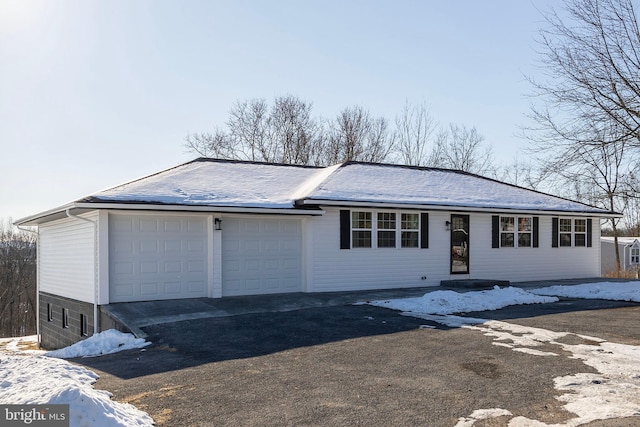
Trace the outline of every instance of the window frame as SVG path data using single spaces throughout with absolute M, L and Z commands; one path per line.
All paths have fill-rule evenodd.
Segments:
M 500 215 L 498 220 L 499 246 L 501 248 L 519 249 L 534 248 L 534 216 L 528 215 Z M 529 245 L 521 245 L 520 236 L 529 235 Z M 507 235 L 512 235 L 511 245 L 504 245 L 503 236 Z M 528 230 L 520 230 L 521 220 L 528 220 Z M 503 220 L 510 220 L 511 229 L 502 230 L 504 224 L 508 225 L 510 223 Z
M 556 235 L 558 248 L 590 248 L 593 246 L 590 242 L 590 230 L 589 232 L 590 222 L 589 218 L 577 217 L 558 217 L 558 224 L 557 233 Z
M 80 313 L 80 335 L 84 337 L 85 337 L 89 336 L 88 329 L 88 316 L 84 314 Z
M 573 218 L 573 246 L 576 247 L 587 247 L 587 218 Z M 578 231 L 578 221 L 584 222 L 584 231 Z M 583 240 L 582 240 L 581 244 L 578 244 L 577 236 L 582 236 Z
M 633 244 L 630 248 L 630 264 L 633 265 L 639 265 L 640 263 L 640 246 L 634 245 Z
M 420 248 L 421 238 L 421 219 L 420 212 L 405 212 L 401 211 L 399 218 L 400 226 L 399 228 L 400 234 L 399 238 L 400 242 L 400 248 L 408 249 L 411 248 Z M 417 217 L 416 224 L 416 228 L 405 228 L 404 225 L 410 221 L 402 218 L 406 215 L 414 215 Z M 404 245 L 404 240 L 405 242 L 404 235 L 406 233 L 416 234 L 415 246 Z
M 397 212 L 387 211 L 377 211 L 375 217 L 376 215 L 376 247 L 381 248 L 397 248 L 398 219 Z M 380 233 L 393 233 L 393 240 L 388 240 L 382 237 Z M 381 222 L 385 225 L 387 225 L 384 223 L 393 224 L 393 228 L 386 228 L 380 226 Z M 387 245 L 380 246 L 381 241 L 387 241 L 392 242 L 392 245 L 387 246 Z
M 404 210 L 374 209 L 351 209 L 349 217 L 349 227 L 350 249 L 378 249 L 382 250 L 387 249 L 421 249 L 421 240 L 423 231 L 421 225 L 421 211 Z M 354 227 L 353 215 L 360 213 L 369 213 L 371 216 L 371 228 L 358 228 Z M 371 246 L 354 246 L 354 232 L 359 232 L 361 231 L 370 232 L 371 238 Z M 379 215 L 384 215 L 386 214 L 392 214 L 394 219 L 395 229 L 379 227 Z M 380 246 L 380 237 L 379 232 L 394 232 L 394 246 Z M 415 215 L 415 224 L 416 228 L 403 228 L 404 225 L 402 219 L 404 214 L 411 215 Z M 408 246 L 404 244 L 402 238 L 403 232 L 415 234 L 418 237 L 411 240 L 415 240 L 415 246 Z
M 368 249 L 373 248 L 374 238 L 373 240 L 374 232 L 374 216 L 372 211 L 366 210 L 352 210 L 350 217 L 350 236 L 351 248 L 356 249 Z M 354 246 L 354 232 L 369 232 L 369 246 Z M 354 215 L 359 213 L 369 214 L 370 227 L 354 227 Z M 358 218 L 358 222 L 362 219 Z
M 67 308 L 62 308 L 62 328 L 64 329 L 68 329 L 69 327 L 69 309 Z

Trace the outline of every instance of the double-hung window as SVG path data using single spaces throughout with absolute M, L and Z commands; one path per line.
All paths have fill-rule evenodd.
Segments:
M 532 247 L 533 222 L 532 217 L 520 217 L 502 216 L 500 219 L 500 247 L 527 247 Z
M 585 247 L 587 240 L 586 233 L 587 235 L 587 224 L 586 219 L 574 219 L 574 246 L 579 247 Z
M 378 234 L 377 245 L 380 248 L 396 248 L 396 212 L 377 212 L 377 236 Z
M 372 248 L 372 212 L 362 211 L 352 211 L 352 248 Z
M 564 218 L 559 218 L 559 247 L 571 247 L 572 243 L 572 219 Z
M 518 217 L 518 247 L 532 247 L 532 217 Z
M 401 248 L 419 248 L 419 243 L 420 215 L 416 213 L 401 213 Z

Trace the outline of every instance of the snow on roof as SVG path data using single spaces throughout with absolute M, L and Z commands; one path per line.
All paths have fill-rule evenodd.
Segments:
M 634 243 L 635 239 L 636 240 L 640 241 L 640 237 L 618 237 L 618 244 L 630 245 Z M 612 236 L 601 236 L 601 241 L 609 242 L 613 244 L 614 242 L 614 237 Z
M 139 180 L 127 183 L 92 195 L 83 201 L 167 204 L 184 205 L 274 208 L 294 208 L 293 194 L 295 190 L 323 169 L 307 167 L 248 162 L 224 161 L 208 159 L 198 159 L 193 161 Z
M 161 205 L 191 208 L 267 209 L 286 210 L 293 213 L 325 204 L 390 205 L 470 209 L 484 209 L 581 213 L 610 216 L 611 212 L 576 202 L 460 171 L 371 163 L 349 162 L 324 168 L 255 162 L 201 158 L 173 168 L 96 193 L 61 207 L 16 221 L 20 225 L 33 225 L 51 218 L 70 208 L 86 208 L 95 203 L 105 203 L 111 205 L 147 205 L 159 210 Z
M 390 165 L 348 162 L 337 170 L 306 198 L 311 201 L 331 200 L 335 201 L 427 205 L 478 208 L 493 208 L 517 210 L 564 211 L 586 213 L 607 213 L 607 211 L 576 202 L 459 171 Z

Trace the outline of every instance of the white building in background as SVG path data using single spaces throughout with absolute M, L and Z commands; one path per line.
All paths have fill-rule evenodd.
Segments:
M 622 271 L 634 271 L 640 267 L 640 237 L 618 237 L 618 245 L 620 257 L 620 266 Z M 615 271 L 615 246 L 613 237 L 603 237 L 601 239 L 601 263 L 602 275 Z

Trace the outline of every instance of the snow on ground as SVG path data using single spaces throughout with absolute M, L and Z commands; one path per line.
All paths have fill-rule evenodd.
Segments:
M 51 357 L 64 358 L 91 357 L 109 354 L 121 351 L 145 347 L 152 344 L 141 338 L 136 338 L 131 334 L 126 334 L 113 329 L 101 332 L 67 347 L 57 350 L 47 352 L 45 355 Z
M 537 289 L 530 291 L 538 295 L 542 295 L 564 297 L 586 299 L 597 299 L 627 301 L 640 302 L 640 281 L 635 281 L 631 282 L 608 282 L 588 283 L 579 285 L 567 286 L 554 286 Z
M 94 372 L 55 357 L 46 357 L 43 351 L 21 351 L 20 348 L 27 343 L 33 344 L 33 339 L 26 337 L 0 340 L 0 404 L 70 404 L 70 426 L 75 427 L 95 426 L 116 427 L 153 426 L 153 421 L 149 415 L 132 405 L 111 400 L 111 393 L 92 388 L 98 377 Z M 94 356 L 100 354 L 107 354 L 127 349 L 144 347 L 149 344 L 130 335 L 114 331 L 105 331 L 79 343 L 61 350 L 47 353 L 48 356 L 57 353 L 57 357 Z
M 508 305 L 541 302 L 534 299 L 536 295 L 635 301 L 640 302 L 640 282 L 616 283 L 606 282 L 572 286 L 557 286 L 530 291 L 494 288 L 490 291 L 468 292 L 460 294 L 452 291 L 437 291 L 418 298 L 378 301 L 370 302 L 373 305 L 401 310 L 402 314 L 436 322 L 452 327 L 461 327 L 480 332 L 494 340 L 493 344 L 520 352 L 542 357 L 564 357 L 581 360 L 585 365 L 595 369 L 598 373 L 579 373 L 554 378 L 555 388 L 564 394 L 557 397 L 575 417 L 562 424 L 553 424 L 552 427 L 564 427 L 584 425 L 593 421 L 634 416 L 640 416 L 640 347 L 610 342 L 598 338 L 517 325 L 501 321 L 453 316 L 448 313 L 461 313 L 484 310 L 494 310 Z M 551 426 L 540 421 L 523 417 L 501 408 L 476 409 L 467 417 L 461 417 L 455 427 L 471 427 L 478 421 L 499 417 L 512 417 L 509 421 L 509 427 Z M 560 341 L 567 336 L 572 336 L 571 342 L 582 342 L 579 344 L 567 344 Z M 544 345 L 545 352 L 536 348 Z
M 6 338 L 0 338 L 0 352 L 4 351 L 7 352 L 19 352 L 23 354 L 32 354 L 39 355 L 44 353 L 44 351 L 38 349 L 38 338 L 36 334 L 31 336 L 18 337 Z
M 368 304 L 407 312 L 442 315 L 476 311 L 496 310 L 511 305 L 556 302 L 559 298 L 537 295 L 519 288 L 512 287 L 502 288 L 496 286 L 490 290 L 460 293 L 453 291 L 438 291 L 427 293 L 421 297 L 387 300 L 373 301 Z

